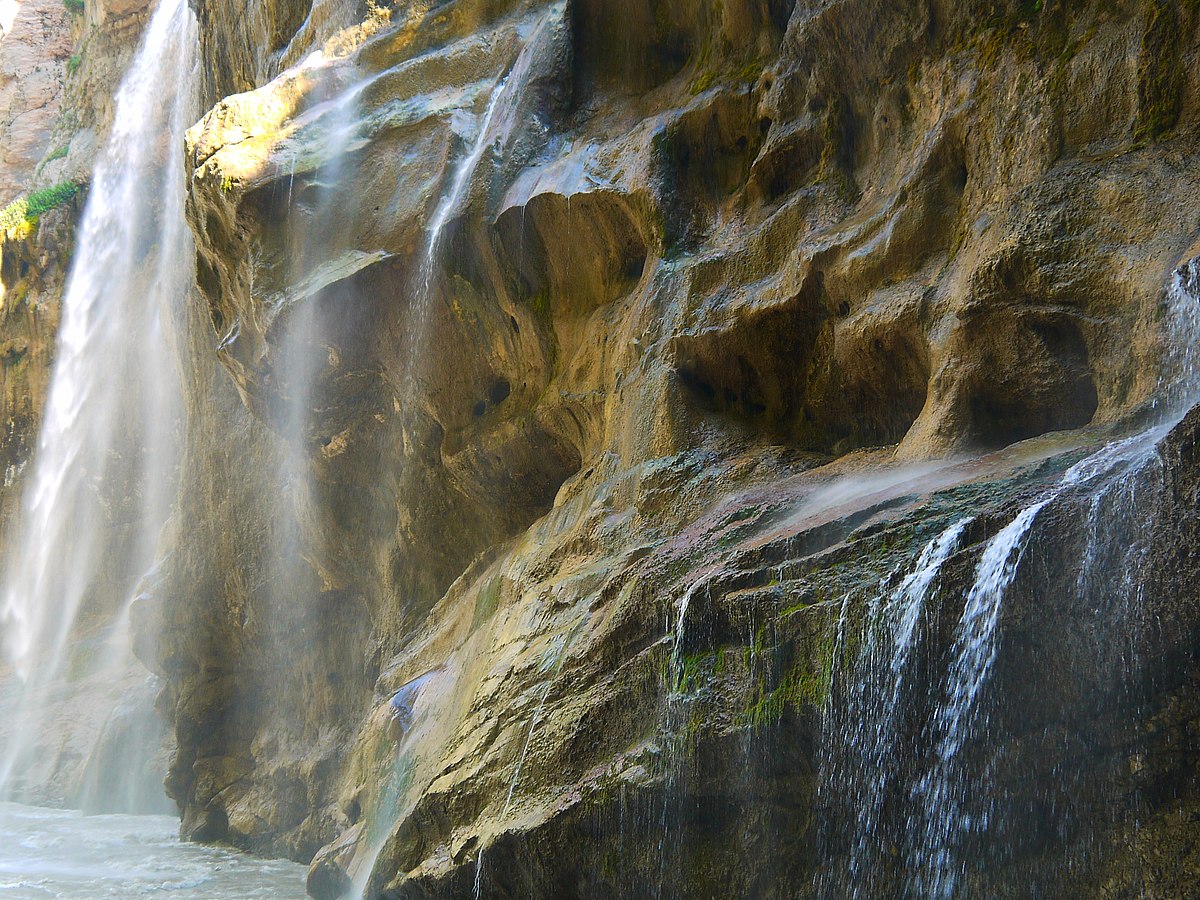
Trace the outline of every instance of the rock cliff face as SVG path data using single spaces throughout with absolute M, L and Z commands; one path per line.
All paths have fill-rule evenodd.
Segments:
M 63 68 L 68 64 L 71 48 L 70 14 L 66 6 L 53 0 L 34 0 L 25 3 L 7 0 L 0 10 L 0 138 L 0 204 L 6 204 L 15 198 L 46 152 L 62 99 Z
M 1146 552 L 1133 563 L 1096 537 L 1094 497 L 1062 474 L 1106 440 L 1151 421 L 1182 365 L 1166 307 L 1173 274 L 1200 253 L 1200 10 L 1194 2 L 778 0 L 462 0 L 395 3 L 198 0 L 209 112 L 188 134 L 189 220 L 196 239 L 197 291 L 186 311 L 188 408 L 181 494 L 158 572 L 135 609 L 142 658 L 166 680 L 158 702 L 179 743 L 166 780 L 187 836 L 310 860 L 313 896 L 338 897 L 354 883 L 371 897 L 572 896 L 849 896 L 827 873 L 854 852 L 855 803 L 830 793 L 831 743 L 876 602 L 952 522 L 971 520 L 937 580 L 916 664 L 925 696 L 904 704 L 905 766 L 929 761 L 935 705 L 985 551 L 1022 510 L 1044 498 L 1001 613 L 987 732 L 972 734 L 961 763 L 994 786 L 993 841 L 974 846 L 962 884 L 1000 895 L 1181 896 L 1197 875 L 1197 841 L 1195 416 L 1164 437 L 1154 462 L 1111 475 L 1139 516 L 1112 515 L 1113 529 Z M 882 811 L 871 895 L 902 893 L 913 861 L 903 805 Z M 390 697 L 402 706 L 406 725 L 388 739 Z
M 185 550 L 156 605 L 180 748 L 169 780 L 191 834 L 308 858 L 324 842 L 309 888 L 333 897 L 355 880 L 389 896 L 701 894 L 795 896 L 838 854 L 839 812 L 819 797 L 820 746 L 836 637 L 936 530 L 968 512 L 979 515 L 946 577 L 945 597 L 965 596 L 984 543 L 1093 441 L 1145 419 L 1162 383 L 1164 291 L 1200 234 L 1195 154 L 1200 14 L 1192 4 L 776 2 L 461 2 L 362 8 L 262 3 L 247 14 L 210 0 L 197 3 L 212 71 L 213 109 L 189 134 L 190 206 L 210 341 L 253 419 L 235 410 L 226 385 L 212 384 L 248 436 L 209 442 L 178 524 Z M 1136 682 L 1119 704 L 1091 706 L 1060 660 L 1014 655 L 997 677 L 1040 723 L 1068 717 L 1071 748 L 1108 735 L 1077 779 L 1087 803 L 1117 794 L 1114 809 L 979 863 L 988 884 L 1171 893 L 1186 869 L 1152 862 L 1168 846 L 1194 853 L 1189 827 L 1167 824 L 1191 806 L 1193 589 L 1176 583 L 1135 618 L 1172 615 L 1103 685 L 1104 697 Z M 1161 537 L 1146 583 L 1169 577 L 1191 542 L 1189 425 L 1170 439 Z M 1004 625 L 1042 649 L 1068 639 L 1076 613 L 1067 600 L 1044 622 L 1034 613 L 1056 593 L 1053 578 L 1015 590 Z M 1025 795 L 1000 773 L 1008 814 L 1054 800 L 1049 731 L 1017 721 L 1012 759 L 1043 761 Z M 1036 535 L 1038 572 L 1073 572 L 1081 515 L 1063 497 Z M 386 698 L 407 684 L 415 724 L 395 749 L 385 740 Z M 1078 431 L 967 465 L 931 462 L 1074 428 Z M 244 452 L 286 476 L 257 503 Z M 1064 685 L 1051 700 L 1028 697 L 1047 665 Z M 292 555 L 264 561 L 262 536 L 282 530 Z M 1133 809 L 1155 822 L 1130 839 Z M 945 642 L 962 607 L 945 601 Z

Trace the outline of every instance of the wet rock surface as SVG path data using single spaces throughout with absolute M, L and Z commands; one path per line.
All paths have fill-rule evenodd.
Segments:
M 238 587 L 257 564 L 240 542 L 226 543 L 211 588 L 166 597 L 168 615 L 211 634 L 174 681 L 180 750 L 173 791 L 202 835 L 308 856 L 323 842 L 309 885 L 316 897 L 364 887 L 368 896 L 707 894 L 798 896 L 838 853 L 838 812 L 818 801 L 821 735 L 837 658 L 836 633 L 861 618 L 887 578 L 957 516 L 979 516 L 945 575 L 942 636 L 924 664 L 933 678 L 984 543 L 1088 448 L 1143 419 L 1159 385 L 1163 290 L 1200 232 L 1194 173 L 1197 11 L 1155 3 L 1089 4 L 635 3 L 566 2 L 457 3 L 362 13 L 307 64 L 283 72 L 285 52 L 265 61 L 240 50 L 216 68 L 224 86 L 254 89 L 220 101 L 189 135 L 190 208 L 211 342 L 259 429 L 306 457 L 311 483 L 294 495 L 308 572 L 286 604 Z M 1084 600 L 1061 600 L 1086 513 L 1065 496 L 1046 512 L 1026 562 L 1024 575 L 1005 614 L 995 689 L 1011 697 L 991 718 L 1013 749 L 998 773 L 1006 834 L 1047 800 L 1061 771 L 1075 766 L 1080 810 L 1060 832 L 1007 843 L 1004 859 L 979 854 L 981 883 L 1170 892 L 1176 876 L 1149 861 L 1159 837 L 1129 839 L 1132 818 L 1148 815 L 1167 842 L 1186 840 L 1165 809 L 1191 796 L 1183 769 L 1131 763 L 1186 739 L 1192 619 L 1188 589 L 1148 591 L 1177 610 L 1178 633 L 1143 628 L 1159 606 L 1131 611 L 1130 655 L 1106 673 L 1071 642 Z M 332 641 L 295 640 L 294 701 L 224 706 L 266 638 L 244 623 L 286 611 L 340 631 Z M 1188 545 L 1184 426 L 1166 441 L 1158 552 Z M 432 670 L 439 698 L 392 744 L 386 699 Z M 313 388 L 301 433 L 289 432 L 297 335 L 308 341 Z M 213 45 L 231 25 L 222 3 L 199 4 Z M 444 211 L 462 162 L 482 146 L 460 198 Z M 302 14 L 263 7 L 274 29 Z M 1176 567 L 1146 560 L 1146 585 Z M 288 261 L 298 239 L 307 249 L 303 273 Z M 1031 697 L 1044 678 L 1062 689 Z M 1036 438 L 997 457 L 985 451 Z M 335 178 L 338 204 L 321 200 Z

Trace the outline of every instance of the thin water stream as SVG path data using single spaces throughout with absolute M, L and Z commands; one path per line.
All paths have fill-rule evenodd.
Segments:
M 982 871 L 981 842 L 992 842 L 992 852 L 1005 852 L 998 818 L 1014 814 L 994 779 L 1009 736 L 992 721 L 1003 699 L 994 684 L 998 654 L 1004 651 L 1000 620 L 1044 511 L 1057 501 L 1083 500 L 1084 538 L 1074 583 L 1079 597 L 1102 613 L 1101 632 L 1111 640 L 1095 639 L 1085 666 L 1119 685 L 1143 652 L 1123 633 L 1141 599 L 1136 573 L 1145 555 L 1161 479 L 1146 474 L 1159 465 L 1158 445 L 1198 396 L 1195 351 L 1200 335 L 1200 295 L 1194 262 L 1176 272 L 1167 288 L 1163 327 L 1167 343 L 1156 423 L 1084 457 L 1024 507 L 981 548 L 944 658 L 921 622 L 937 615 L 927 607 L 941 568 L 958 546 L 966 522 L 959 522 L 927 545 L 899 588 L 868 604 L 861 649 L 827 711 L 818 792 L 837 838 L 814 883 L 823 896 L 873 897 L 893 892 L 942 900 L 968 894 L 967 874 Z M 919 691 L 909 695 L 910 667 L 920 654 L 928 658 Z

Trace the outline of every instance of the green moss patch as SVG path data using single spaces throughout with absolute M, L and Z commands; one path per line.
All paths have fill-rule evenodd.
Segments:
M 67 181 L 36 191 L 24 198 L 17 200 L 0 210 L 0 240 L 17 239 L 26 235 L 44 213 L 70 201 L 78 194 L 83 186 L 75 182 Z

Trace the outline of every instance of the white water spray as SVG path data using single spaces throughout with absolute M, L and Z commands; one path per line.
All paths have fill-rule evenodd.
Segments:
M 1158 444 L 1200 398 L 1200 361 L 1196 349 L 1200 341 L 1200 262 L 1192 260 L 1174 273 L 1168 286 L 1162 326 L 1166 339 L 1158 402 L 1160 420 L 1143 431 L 1109 444 L 1072 466 L 1042 498 L 1025 508 L 989 542 L 980 561 L 957 628 L 945 698 L 934 714 L 934 731 L 937 741 L 932 768 L 915 788 L 914 799 L 923 807 L 911 888 L 917 895 L 948 899 L 957 893 L 966 866 L 959 849 L 969 833 L 986 833 L 990 825 L 985 787 L 972 779 L 962 752 L 966 743 L 987 738 L 989 711 L 980 697 L 992 673 L 998 649 L 997 626 L 1003 601 L 1011 588 L 1036 519 L 1043 509 L 1068 491 L 1094 491 L 1086 523 L 1088 527 L 1078 581 L 1083 586 L 1093 575 L 1099 528 L 1105 527 L 1097 515 L 1116 483 L 1124 488 L 1114 494 L 1132 501 L 1138 492 L 1130 487 L 1146 467 L 1158 459 Z M 1119 510 L 1109 511 L 1119 521 Z
M 151 19 L 139 49 L 117 95 L 112 135 L 96 166 L 65 293 L 54 368 L 32 476 L 23 500 L 21 530 L 7 561 L 0 612 L 4 654 L 22 682 L 0 769 L 0 794 L 12 795 L 28 780 L 28 757 L 40 737 L 56 681 L 64 675 L 83 611 L 100 620 L 122 623 L 138 577 L 152 566 L 157 537 L 167 517 L 175 485 L 180 396 L 178 363 L 174 354 L 175 316 L 193 281 L 190 235 L 183 217 L 185 176 L 181 136 L 196 114 L 197 32 L 185 0 L 163 0 Z M 116 659 L 119 667 L 130 667 L 127 630 L 118 627 L 104 656 Z
M 878 864 L 879 823 L 886 796 L 898 778 L 901 755 L 899 719 L 919 636 L 919 625 L 946 562 L 959 548 L 970 518 L 957 521 L 927 543 L 912 568 L 893 589 L 872 605 L 850 681 L 841 688 L 846 700 L 828 708 L 826 744 L 822 753 L 820 789 L 824 802 L 845 807 L 850 817 L 849 855 L 845 868 L 831 867 L 821 872 L 818 880 L 821 895 L 844 894 L 854 898 L 873 896 L 871 884 L 872 868 Z
M 981 689 L 989 676 L 996 656 L 996 627 L 1003 598 L 1015 578 L 1033 523 L 1051 498 L 1046 498 L 1022 510 L 1017 517 L 988 543 L 976 570 L 975 581 L 967 599 L 956 633 L 947 698 L 934 715 L 934 728 L 938 738 L 933 769 L 916 788 L 925 812 L 925 830 L 917 850 L 917 875 L 922 896 L 945 898 L 953 896 L 956 880 L 954 841 L 965 830 L 987 823 L 974 823 L 962 809 L 967 780 L 959 770 L 961 746 L 981 728 L 973 713 Z

